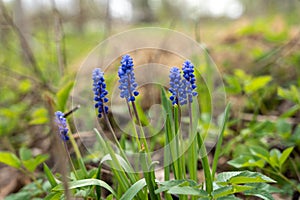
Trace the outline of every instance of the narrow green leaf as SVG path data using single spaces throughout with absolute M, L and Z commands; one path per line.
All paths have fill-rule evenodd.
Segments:
M 292 152 L 294 148 L 295 147 L 290 147 L 286 149 L 282 152 L 281 158 L 280 156 L 279 161 L 280 167 L 281 167 L 287 159 Z
M 136 196 L 139 191 L 143 189 L 146 185 L 146 182 L 144 178 L 142 179 L 141 179 L 132 185 L 123 195 L 120 199 L 121 200 L 127 200 L 132 199 Z
M 10 152 L 0 152 L 0 162 L 15 168 L 20 169 L 21 165 L 21 161 L 17 157 L 16 155 Z
M 51 193 L 47 195 L 44 199 L 45 200 L 56 200 L 61 199 L 63 193 L 61 192 L 51 192 Z
M 116 154 L 115 153 L 116 158 L 119 162 L 122 168 L 127 172 L 132 172 L 132 170 L 130 166 L 128 164 L 120 155 Z M 102 159 L 101 158 L 100 164 L 102 164 L 107 161 L 112 161 L 112 158 L 110 154 L 105 155 Z
M 68 183 L 69 187 L 69 189 L 74 189 L 89 186 L 99 186 L 104 188 L 111 192 L 115 197 L 116 195 L 116 194 L 112 188 L 105 182 L 101 180 L 95 179 L 82 179 L 84 180 L 73 181 Z M 60 184 L 58 185 L 51 190 L 55 191 L 60 191 L 64 190 L 64 188 L 62 184 Z
M 57 109 L 63 112 L 65 109 L 66 104 L 69 97 L 69 95 L 73 87 L 74 83 L 72 80 L 71 82 L 70 82 L 63 87 L 63 88 L 58 91 L 56 96 L 57 98 Z
M 44 171 L 47 178 L 52 187 L 52 188 L 56 186 L 57 184 L 56 180 L 55 179 L 53 174 L 47 165 L 44 163 L 43 166 Z
M 214 178 L 218 163 L 219 157 L 221 153 L 221 147 L 223 139 L 225 129 L 227 121 L 228 121 L 229 114 L 230 108 L 230 102 L 226 107 L 224 113 L 223 118 L 219 135 L 219 137 L 217 142 L 216 149 L 213 160 L 212 167 L 212 178 Z

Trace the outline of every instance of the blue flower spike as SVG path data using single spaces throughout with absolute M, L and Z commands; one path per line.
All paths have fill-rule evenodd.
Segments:
M 197 92 L 195 91 L 196 87 L 196 79 L 194 73 L 194 65 L 188 60 L 184 62 L 182 68 L 184 81 L 183 79 L 183 85 L 185 85 L 186 94 L 190 103 L 192 103 L 193 99 L 193 96 L 197 96 Z
M 128 102 L 132 101 L 133 102 L 135 101 L 135 97 L 139 95 L 139 92 L 135 89 L 137 88 L 137 84 L 135 80 L 135 77 L 133 69 L 134 64 L 133 63 L 133 59 L 128 55 L 124 55 L 122 58 L 121 63 L 120 61 L 121 65 L 119 68 L 118 73 L 120 79 L 119 80 L 120 85 L 119 86 L 120 92 L 120 96 L 121 98 L 125 98 Z
M 108 112 L 108 106 L 107 106 L 104 104 L 108 102 L 108 98 L 106 96 L 108 93 L 107 89 L 106 91 L 106 86 L 104 77 L 104 73 L 102 72 L 100 68 L 95 68 L 92 75 L 93 83 L 94 101 L 96 102 L 94 107 L 98 109 L 98 117 L 101 118 L 104 112 L 106 115 Z
M 62 111 L 58 111 L 56 112 L 55 113 L 55 117 L 56 115 L 55 121 L 57 124 L 59 128 L 59 130 L 60 136 L 63 141 L 67 141 L 69 140 L 68 131 L 66 120 L 65 116 L 64 118 L 64 113 L 60 112 Z
M 180 69 L 176 67 L 172 67 L 170 71 L 170 76 L 169 74 L 170 82 L 170 86 L 169 91 L 170 91 L 172 95 L 171 94 L 170 100 L 171 100 L 173 105 L 178 104 L 182 98 L 181 97 L 182 90 L 181 89 L 181 73 Z

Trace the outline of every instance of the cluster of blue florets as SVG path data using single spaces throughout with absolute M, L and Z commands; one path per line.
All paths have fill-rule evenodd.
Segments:
M 183 105 L 188 102 L 192 103 L 193 97 L 197 95 L 197 92 L 193 91 L 196 89 L 196 81 L 194 73 L 194 68 L 193 64 L 189 61 L 184 61 L 182 68 L 182 74 L 180 69 L 176 67 L 171 68 L 169 77 L 170 79 L 170 86 L 169 90 L 171 94 L 170 100 L 172 101 L 172 104 Z M 121 61 L 121 65 L 118 70 L 120 95 L 121 98 L 125 98 L 129 102 L 135 102 L 135 97 L 139 95 L 139 93 L 136 89 L 138 85 L 135 80 L 135 77 L 133 69 L 134 64 L 132 58 L 128 55 L 124 55 Z M 108 114 L 108 107 L 104 104 L 108 102 L 107 93 L 104 75 L 100 68 L 95 68 L 92 75 L 93 83 L 93 87 L 95 106 L 98 110 L 98 117 L 101 118 L 103 114 Z M 55 113 L 56 117 L 56 122 L 59 128 L 61 138 L 65 141 L 69 140 L 67 124 L 66 123 L 66 119 L 64 115 L 60 110 Z
M 62 111 L 57 111 L 56 113 L 55 111 L 55 116 L 56 116 L 55 120 L 59 128 L 59 130 L 60 136 L 63 141 L 67 141 L 69 140 L 68 131 L 66 120 L 65 116 L 64 118 L 64 113 L 60 112 Z
M 183 79 L 181 76 L 181 72 L 179 68 L 175 67 L 171 68 L 169 78 L 170 76 L 170 87 L 169 91 L 171 92 L 171 96 L 170 99 L 172 102 L 172 104 L 183 105 L 188 103 L 186 102 L 188 102 L 192 103 L 193 99 L 193 96 L 197 96 L 197 92 L 193 91 L 196 89 L 196 81 L 194 73 L 194 68 L 193 64 L 189 61 L 185 61 L 182 68 L 183 74 Z
M 128 55 L 124 55 L 122 58 L 121 62 L 121 66 L 119 68 L 118 73 L 120 80 L 119 79 L 120 86 L 119 84 L 120 93 L 120 97 L 122 98 L 126 98 L 128 102 L 132 101 L 135 101 L 135 96 L 138 96 L 139 92 L 137 90 L 136 92 L 137 84 L 135 80 L 135 77 L 133 69 L 133 65 L 134 66 L 132 58 Z
M 104 77 L 104 73 L 102 72 L 100 68 L 95 68 L 92 75 L 93 83 L 94 101 L 96 102 L 94 107 L 98 109 L 98 117 L 101 118 L 103 113 L 107 114 L 108 112 L 108 105 L 107 107 L 104 103 L 108 102 L 108 98 L 106 96 L 108 93 L 107 89 L 106 91 L 106 86 Z

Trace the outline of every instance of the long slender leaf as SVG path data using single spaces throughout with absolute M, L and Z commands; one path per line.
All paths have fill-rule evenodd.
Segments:
M 132 185 L 123 195 L 120 199 L 121 200 L 127 200 L 132 199 L 136 196 L 138 192 L 142 190 L 146 185 L 146 181 L 143 177 L 143 179 L 141 179 Z
M 53 174 L 47 165 L 44 163 L 43 166 L 44 171 L 47 178 L 52 187 L 54 187 L 58 184 L 57 183 L 55 179 Z
M 216 146 L 216 150 L 214 156 L 212 166 L 212 178 L 214 178 L 216 171 L 220 154 L 221 154 L 221 147 L 223 139 L 225 129 L 229 114 L 230 108 L 230 103 L 226 106 L 224 114 L 220 131 L 218 141 Z
M 282 166 L 287 159 L 291 153 L 293 151 L 294 147 L 290 147 L 286 149 L 285 149 L 281 155 L 279 159 L 279 163 L 280 167 Z
M 104 188 L 111 192 L 114 196 L 117 196 L 114 190 L 105 182 L 101 180 L 95 179 L 82 179 L 84 180 L 73 181 L 68 183 L 69 187 L 69 189 L 74 189 L 89 186 L 96 186 L 96 185 Z M 64 190 L 64 188 L 62 184 L 60 184 L 58 185 L 51 190 L 55 191 L 60 191 Z

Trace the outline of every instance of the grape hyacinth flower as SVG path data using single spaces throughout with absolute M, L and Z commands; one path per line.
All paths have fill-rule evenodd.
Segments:
M 106 86 L 104 77 L 104 73 L 102 72 L 100 68 L 95 68 L 92 75 L 93 83 L 94 101 L 96 102 L 95 104 L 95 108 L 98 108 L 98 117 L 101 118 L 103 113 L 107 114 L 108 112 L 108 106 L 104 105 L 104 103 L 108 102 L 108 98 L 106 98 L 106 96 L 108 93 L 107 89 L 106 91 Z
M 121 62 L 121 66 L 119 67 L 118 74 L 120 79 L 119 82 L 120 83 L 119 88 L 121 92 L 120 93 L 120 97 L 122 98 L 126 98 L 126 100 L 130 102 L 130 101 L 133 102 L 135 101 L 135 96 L 138 96 L 139 92 L 137 91 L 136 90 L 137 84 L 135 80 L 134 72 L 133 71 L 133 66 L 134 66 L 132 58 L 128 55 L 124 55 L 122 58 Z
M 66 122 L 66 118 L 64 117 L 64 113 L 60 112 L 62 111 L 57 111 L 56 113 L 55 111 L 55 116 L 56 116 L 55 120 L 59 128 L 59 130 L 60 136 L 63 141 L 67 141 L 69 140 L 68 131 L 67 125 Z
M 188 60 L 183 63 L 182 72 L 183 70 L 183 84 L 185 88 L 186 96 L 187 94 L 188 100 L 191 104 L 193 100 L 193 98 L 192 97 L 197 95 L 197 92 L 193 91 L 196 89 L 196 81 L 194 73 L 194 68 L 193 64 L 189 61 Z
M 170 80 L 170 86 L 169 91 L 170 91 L 172 95 L 171 94 L 170 100 L 171 100 L 173 105 L 180 103 L 181 104 L 183 103 L 185 98 L 184 97 L 183 91 L 184 91 L 182 87 L 181 73 L 180 69 L 176 67 L 172 67 L 170 71 L 170 76 L 169 74 Z

